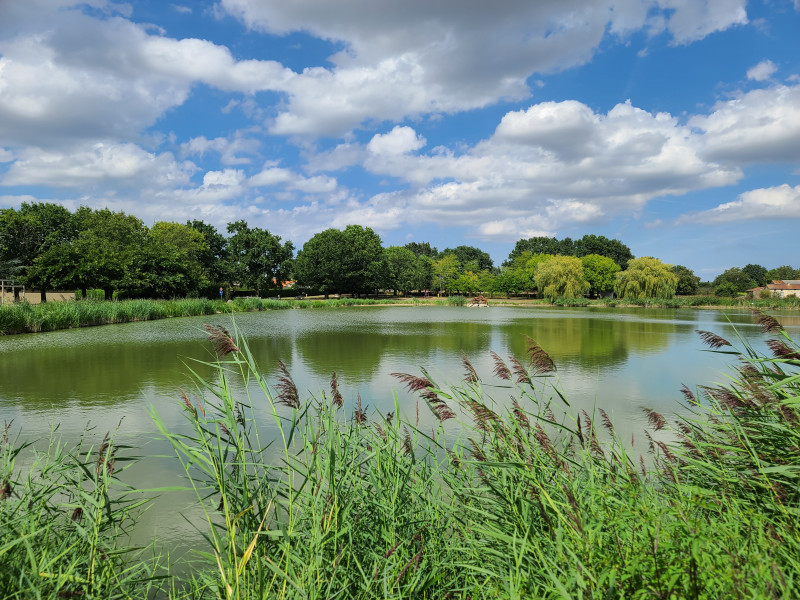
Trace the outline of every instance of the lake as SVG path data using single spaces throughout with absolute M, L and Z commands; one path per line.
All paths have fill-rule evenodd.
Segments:
M 416 411 L 417 397 L 407 393 L 391 372 L 419 373 L 424 366 L 439 385 L 460 383 L 464 373 L 460 352 L 464 350 L 483 379 L 487 393 L 504 404 L 510 391 L 492 376 L 494 364 L 489 352 L 524 358 L 527 335 L 549 352 L 558 367 L 557 378 L 549 380 L 561 386 L 575 409 L 605 408 L 623 437 L 641 432 L 646 420 L 640 408 L 648 407 L 670 415 L 681 408 L 680 386 L 723 382 L 732 358 L 705 351 L 695 330 L 710 330 L 734 342 L 737 334 L 762 349 L 764 337 L 748 311 L 593 308 L 572 309 L 505 307 L 483 309 L 431 306 L 404 306 L 280 311 L 236 314 L 236 325 L 246 337 L 264 375 L 271 383 L 277 379 L 276 361 L 284 360 L 301 392 L 318 397 L 329 388 L 331 371 L 337 371 L 341 393 L 350 407 L 358 394 L 370 411 L 391 412 L 397 401 L 407 415 Z M 135 446 L 147 458 L 127 473 L 131 484 L 148 488 L 179 483 L 175 477 L 182 474 L 167 445 L 158 439 L 148 412 L 153 406 L 171 429 L 181 430 L 185 425 L 178 388 L 191 388 L 190 367 L 204 377 L 212 376 L 211 368 L 195 361 L 213 360 L 213 352 L 202 325 L 208 322 L 232 328 L 230 316 L 172 319 L 0 338 L 0 423 L 13 420 L 12 431 L 21 430 L 23 439 L 45 439 L 55 426 L 65 439 L 77 439 L 86 431 L 93 444 L 118 427 L 124 442 Z M 177 513 L 191 514 L 191 495 L 174 494 L 160 500 L 145 514 L 146 532 L 191 545 L 197 537 Z M 795 339 L 800 331 L 800 317 L 795 313 L 776 314 Z M 419 407 L 422 425 L 433 422 L 425 405 Z

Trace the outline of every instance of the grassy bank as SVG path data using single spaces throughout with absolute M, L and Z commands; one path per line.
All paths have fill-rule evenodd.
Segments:
M 700 333 L 711 349 L 729 351 L 739 361 L 728 385 L 682 390 L 689 417 L 671 420 L 648 410 L 650 456 L 634 454 L 632 440 L 618 439 L 605 412 L 573 414 L 553 378 L 555 366 L 545 351 L 531 341 L 525 359 L 494 357 L 494 373 L 478 373 L 464 356 L 465 381 L 453 387 L 440 387 L 425 374 L 397 374 L 398 382 L 418 392 L 439 425 L 423 432 L 416 415 L 369 413 L 359 400 L 345 404 L 333 374 L 329 393 L 303 401 L 285 367 L 273 391 L 262 377 L 245 340 L 218 328 L 209 328 L 218 356 L 216 380 L 196 380 L 194 390 L 180 395 L 192 433 L 178 435 L 153 416 L 163 435 L 170 441 L 208 518 L 202 528 L 208 539 L 189 578 L 179 582 L 154 579 L 158 564 L 134 560 L 113 534 L 138 500 L 133 490 L 108 491 L 117 479 L 125 450 L 105 441 L 96 449 L 43 453 L 40 459 L 54 467 L 18 474 L 11 465 L 18 445 L 5 441 L 0 504 L 0 562 L 6 567 L 0 584 L 26 598 L 39 591 L 43 597 L 140 597 L 159 584 L 173 598 L 794 598 L 800 594 L 800 487 L 800 350 L 773 318 L 759 313 L 773 356 L 759 356 L 746 344 L 738 351 L 713 333 Z M 263 415 L 268 415 L 280 458 L 267 460 Z M 31 490 L 52 490 L 51 479 L 67 482 L 58 494 L 47 492 L 42 502 L 29 502 Z M 247 398 L 231 392 L 239 379 L 250 383 Z
M 0 306 L 0 335 L 42 332 L 73 328 L 188 316 L 196 316 L 224 313 L 276 310 L 336 308 L 352 306 L 418 304 L 464 306 L 469 299 L 459 294 L 451 297 L 362 299 L 352 298 L 330 299 L 282 299 L 238 298 L 230 302 L 202 299 L 164 300 L 84 301 L 52 302 L 32 305 L 25 302 Z M 615 299 L 560 298 L 552 302 L 535 299 L 491 299 L 490 303 L 494 305 L 555 306 L 574 307 L 609 307 L 688 308 L 694 307 L 727 308 L 788 309 L 800 308 L 800 298 L 769 299 L 721 298 L 713 296 L 692 296 L 669 299 L 650 299 L 637 302 Z
M 0 306 L 0 335 L 40 332 L 82 327 L 151 320 L 173 317 L 196 316 L 225 313 L 274 310 L 330 308 L 408 302 L 401 299 L 355 299 L 351 298 L 320 300 L 238 298 L 230 302 L 203 299 L 163 300 L 89 301 L 52 302 L 33 305 L 25 302 Z

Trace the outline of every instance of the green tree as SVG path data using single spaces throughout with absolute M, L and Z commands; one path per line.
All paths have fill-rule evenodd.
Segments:
M 738 292 L 743 292 L 749 289 L 756 287 L 757 283 L 752 279 L 739 267 L 733 267 L 725 271 L 714 280 L 714 286 L 717 287 L 725 283 L 729 283 L 736 287 Z
M 400 291 L 407 295 L 411 290 L 415 289 L 417 265 L 417 258 L 412 251 L 405 247 L 397 246 L 391 246 L 385 249 L 388 262 L 389 262 L 390 274 L 388 285 L 394 292 Z
M 414 267 L 414 282 L 413 289 L 420 290 L 428 290 L 433 287 L 434 271 L 434 260 L 430 257 L 426 255 L 420 255 L 416 257 Z
M 201 232 L 187 225 L 169 222 L 157 222 L 147 231 L 145 242 L 137 257 L 136 268 L 129 270 L 120 285 L 130 296 L 164 298 L 184 297 L 198 292 L 200 288 L 208 284 L 201 258 L 208 250 L 205 237 Z
M 739 293 L 736 285 L 730 282 L 723 282 L 716 287 L 714 292 L 715 296 L 720 297 L 737 297 Z
M 651 298 L 670 298 L 674 296 L 677 286 L 678 278 L 671 270 L 670 266 L 652 257 L 637 258 L 629 261 L 627 270 L 621 272 L 616 275 L 615 293 L 620 297 L 635 300 Z
M 4 271 L 29 286 L 40 289 L 42 302 L 47 300 L 47 289 L 51 287 L 50 272 L 39 268 L 33 268 L 34 262 L 51 249 L 71 241 L 76 235 L 75 223 L 70 212 L 62 206 L 54 203 L 22 203 L 19 209 L 0 209 L 0 262 Z
M 795 269 L 789 265 L 785 265 L 769 270 L 766 274 L 766 281 L 771 282 L 774 280 L 795 280 L 800 279 L 800 269 Z
M 672 271 L 678 278 L 676 294 L 681 295 L 692 295 L 696 293 L 700 284 L 700 277 L 696 276 L 693 271 L 686 267 L 681 265 L 676 265 L 671 268 Z
M 346 243 L 342 230 L 331 228 L 316 234 L 303 245 L 295 260 L 294 266 L 297 283 L 324 294 L 326 298 L 332 293 L 336 293 L 344 290 L 345 272 L 344 254 L 346 250 Z
M 390 274 L 389 263 L 380 236 L 370 228 L 357 225 L 348 225 L 343 232 L 344 240 L 346 245 L 345 252 L 345 288 L 353 294 L 374 293 L 387 286 Z
M 433 261 L 434 286 L 440 291 L 444 290 L 449 292 L 453 289 L 452 285 L 459 274 L 459 262 L 457 258 L 454 254 L 445 254 L 440 259 Z
M 471 266 L 476 270 L 493 269 L 493 262 L 489 254 L 475 247 L 462 245 L 452 249 L 448 248 L 443 251 L 441 255 L 450 254 L 454 254 L 463 268 L 466 269 Z
M 583 268 L 584 277 L 589 284 L 589 292 L 593 295 L 600 295 L 612 291 L 616 280 L 616 275 L 620 270 L 620 266 L 609 257 L 596 254 L 589 254 L 581 257 L 581 261 Z
M 215 287 L 231 283 L 231 267 L 227 252 L 228 240 L 215 227 L 200 220 L 190 220 L 185 224 L 198 231 L 203 235 L 205 242 L 205 248 L 201 254 L 200 259 L 207 280 Z
M 324 293 L 327 298 L 330 293 L 349 292 L 356 295 L 375 291 L 386 286 L 390 279 L 390 265 L 379 236 L 370 228 L 364 228 L 358 225 L 348 225 L 344 231 L 329 229 L 315 235 L 304 245 L 295 262 L 295 270 L 299 283 Z
M 427 242 L 409 242 L 404 247 L 414 253 L 416 257 L 422 256 L 426 256 L 433 259 L 438 258 L 439 254 L 437 248 L 432 246 Z
M 289 240 L 281 245 L 281 238 L 264 229 L 252 228 L 243 220 L 228 224 L 227 231 L 231 235 L 228 242 L 228 250 L 231 263 L 232 274 L 243 287 L 254 289 L 259 296 L 269 289 L 281 289 L 281 282 L 285 280 L 291 271 L 294 246 Z
M 576 257 L 566 256 L 556 256 L 538 264 L 535 273 L 535 280 L 537 287 L 544 297 L 550 300 L 560 297 L 566 297 L 570 298 L 581 296 L 590 288 L 584 277 L 582 261 Z
M 541 254 L 571 256 L 575 254 L 575 244 L 571 238 L 566 238 L 559 240 L 555 238 L 541 237 L 533 237 L 526 239 L 521 239 L 517 241 L 507 260 L 502 264 L 506 266 L 510 265 L 518 256 L 527 251 L 533 254 Z
M 755 264 L 747 264 L 742 270 L 749 278 L 755 282 L 757 286 L 764 286 L 767 282 L 766 275 L 767 277 L 767 269 L 761 265 Z
M 627 268 L 628 261 L 634 257 L 630 248 L 617 239 L 609 239 L 604 236 L 599 236 L 592 234 L 587 234 L 574 243 L 574 255 L 578 257 L 582 257 L 594 254 L 610 258 L 624 270 Z

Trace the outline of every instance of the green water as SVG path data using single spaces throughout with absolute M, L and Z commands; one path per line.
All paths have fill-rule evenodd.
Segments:
M 640 408 L 647 406 L 668 414 L 680 409 L 680 386 L 723 382 L 730 358 L 704 351 L 695 330 L 710 330 L 733 340 L 737 333 L 760 346 L 764 337 L 748 312 L 698 310 L 608 309 L 463 308 L 422 306 L 280 311 L 236 314 L 236 324 L 246 336 L 267 380 L 276 381 L 276 360 L 284 360 L 300 389 L 316 396 L 329 388 L 330 373 L 336 370 L 344 398 L 351 406 L 358 394 L 370 410 L 393 411 L 395 399 L 408 414 L 416 412 L 416 398 L 406 393 L 391 372 L 417 372 L 424 366 L 438 383 L 457 383 L 464 375 L 460 351 L 465 351 L 484 380 L 486 391 L 500 402 L 508 401 L 509 391 L 491 376 L 494 365 L 488 351 L 524 357 L 527 334 L 551 354 L 558 368 L 558 381 L 575 409 L 605 408 L 624 437 L 641 432 L 645 419 Z M 187 365 L 203 376 L 211 376 L 210 368 L 195 361 L 214 358 L 202 324 L 211 322 L 231 328 L 229 316 L 176 319 L 0 338 L 0 423 L 13 420 L 12 431 L 21 430 L 24 439 L 46 438 L 54 426 L 66 439 L 76 439 L 85 432 L 89 440 L 100 440 L 106 432 L 118 429 L 125 442 L 137 446 L 146 458 L 127 474 L 132 484 L 148 488 L 179 483 L 181 472 L 174 460 L 162 457 L 169 449 L 157 439 L 148 411 L 153 406 L 172 429 L 184 427 L 178 388 L 191 386 Z M 157 502 L 145 515 L 146 533 L 192 545 L 198 537 L 178 514 L 191 515 L 191 495 L 174 494 Z M 800 330 L 799 316 L 778 315 L 795 338 Z M 424 405 L 419 412 L 422 426 L 433 423 Z

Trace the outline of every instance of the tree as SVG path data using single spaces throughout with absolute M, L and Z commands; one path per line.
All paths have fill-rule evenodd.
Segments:
M 717 286 L 714 292 L 715 296 L 720 297 L 737 297 L 739 293 L 736 285 L 730 282 L 723 282 Z
M 420 255 L 415 258 L 414 273 L 414 282 L 413 289 L 420 290 L 427 290 L 433 287 L 434 269 L 434 263 L 433 259 L 426 255 Z
M 441 255 L 449 254 L 453 254 L 457 257 L 460 264 L 465 269 L 472 265 L 476 270 L 493 269 L 493 262 L 489 254 L 475 247 L 463 245 L 452 249 L 448 248 L 443 251 Z M 469 263 L 475 263 L 470 266 Z
M 572 256 L 575 250 L 573 240 L 566 238 L 560 241 L 555 238 L 541 237 L 533 237 L 528 239 L 521 239 L 517 241 L 507 260 L 502 264 L 506 266 L 510 265 L 519 255 L 526 251 L 532 254 L 542 254 Z
M 331 228 L 316 234 L 303 245 L 295 260 L 294 266 L 297 283 L 323 293 L 326 298 L 332 293 L 336 293 L 344 289 L 344 273 L 345 269 L 344 258 L 346 242 L 342 231 Z
M 241 285 L 255 290 L 259 296 L 268 289 L 281 289 L 281 285 L 290 273 L 294 247 L 290 240 L 281 245 L 281 238 L 263 229 L 249 227 L 243 219 L 227 225 L 227 230 L 231 235 L 228 242 L 228 248 L 233 275 Z
M 416 257 L 422 256 L 426 256 L 433 259 L 438 258 L 439 253 L 436 247 L 432 247 L 429 242 L 409 242 L 404 247 L 414 253 Z
M 386 250 L 387 259 L 389 263 L 390 273 L 388 285 L 396 294 L 398 290 L 406 294 L 415 288 L 417 264 L 417 258 L 412 251 L 405 247 L 395 246 L 389 246 Z
M 774 280 L 793 280 L 800 279 L 800 269 L 795 269 L 787 264 L 770 270 L 766 274 L 766 279 L 769 283 Z
M 199 258 L 207 279 L 215 287 L 231 282 L 231 268 L 227 252 L 228 241 L 214 226 L 199 220 L 190 220 L 185 224 L 200 232 L 204 237 L 206 246 Z
M 614 289 L 615 277 L 620 270 L 620 266 L 609 257 L 596 254 L 590 254 L 580 258 L 583 268 L 584 277 L 589 284 L 589 292 L 593 295 L 601 295 Z
M 599 236 L 592 234 L 587 234 L 574 243 L 574 255 L 578 257 L 582 257 L 594 254 L 610 258 L 624 270 L 627 268 L 628 261 L 634 257 L 630 248 L 617 239 L 609 239 L 604 236 Z
M 89 288 L 102 288 L 106 300 L 112 300 L 114 290 L 123 288 L 127 277 L 130 280 L 138 269 L 141 256 L 141 250 L 146 244 L 146 231 L 140 219 L 121 212 L 113 212 L 108 209 L 93 210 L 87 207 L 81 207 L 74 215 L 76 226 L 80 231 L 74 242 L 56 250 L 65 258 L 58 263 L 60 276 L 82 290 Z
M 434 284 L 438 290 L 452 291 L 452 282 L 459 276 L 459 262 L 457 258 L 454 254 L 444 254 L 441 258 L 433 262 Z
M 164 298 L 182 297 L 198 292 L 200 288 L 208 284 L 201 258 L 208 250 L 205 237 L 201 232 L 187 225 L 169 222 L 157 222 L 147 232 L 144 246 L 140 249 L 135 269 L 129 270 L 120 285 L 132 296 Z
M 767 269 L 761 265 L 755 264 L 748 264 L 741 270 L 745 275 L 755 282 L 757 286 L 764 286 L 767 282 Z
M 714 286 L 717 287 L 725 283 L 731 284 L 736 288 L 738 292 L 743 292 L 749 289 L 756 287 L 757 284 L 755 280 L 751 279 L 741 268 L 733 267 L 725 271 L 714 280 Z
M 582 261 L 576 257 L 566 256 L 556 256 L 537 265 L 535 273 L 535 280 L 537 287 L 545 298 L 551 301 L 559 297 L 577 297 L 583 295 L 589 288 L 589 284 L 584 278 Z
M 676 265 L 671 268 L 672 271 L 678 278 L 676 294 L 681 295 L 691 295 L 696 293 L 700 284 L 700 277 L 696 276 L 693 271 L 686 267 L 681 265 Z
M 67 243 L 75 237 L 75 225 L 71 213 L 60 204 L 41 203 L 22 203 L 19 209 L 0 209 L 0 264 L 4 265 L 2 269 L 28 285 L 40 289 L 42 302 L 46 302 L 47 298 L 46 293 L 51 284 L 48 270 L 32 269 L 34 262 L 52 248 Z
M 373 292 L 388 285 L 390 274 L 390 266 L 380 238 L 371 228 L 364 228 L 358 225 L 348 225 L 344 231 L 329 229 L 315 235 L 306 243 L 298 254 L 295 265 L 298 282 L 326 294 L 348 291 L 356 295 L 368 292 Z
M 343 232 L 345 244 L 345 289 L 356 295 L 364 293 L 373 293 L 387 285 L 390 273 L 389 265 L 381 238 L 371 228 L 358 225 L 348 225 Z
M 616 275 L 615 293 L 620 297 L 635 300 L 650 298 L 670 298 L 674 296 L 677 286 L 678 278 L 671 270 L 670 266 L 652 257 L 637 258 L 629 261 L 627 270 L 621 272 Z

